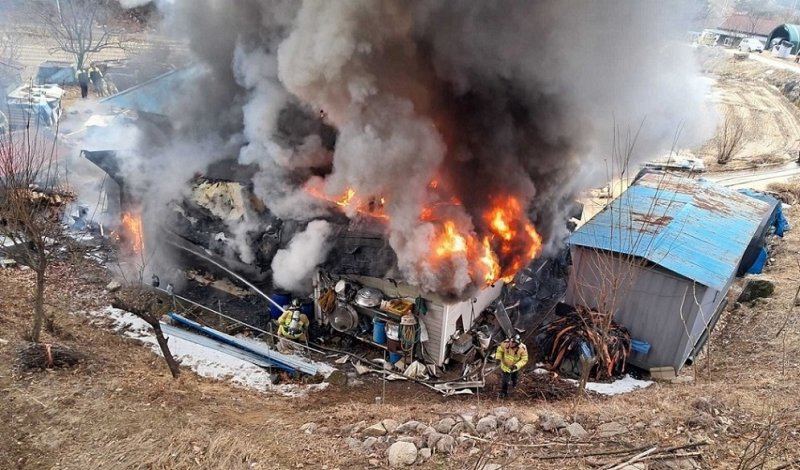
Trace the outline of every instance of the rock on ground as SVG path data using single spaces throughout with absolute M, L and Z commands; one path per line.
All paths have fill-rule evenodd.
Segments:
M 521 428 L 521 432 L 527 435 L 532 435 L 536 434 L 538 430 L 535 424 L 526 424 Z
M 451 429 L 449 433 L 450 434 L 456 436 L 460 435 L 462 433 L 469 432 L 472 430 L 468 424 L 464 422 L 457 422 Z
M 432 454 L 432 450 L 429 448 L 423 448 L 418 451 L 418 458 L 419 458 L 421 462 L 423 462 L 431 458 Z
M 386 428 L 384 427 L 382 423 L 377 423 L 365 429 L 364 429 L 363 433 L 365 436 L 378 437 L 385 435 L 387 432 Z
M 380 422 L 388 434 L 394 433 L 399 426 L 399 424 L 396 420 L 390 419 L 385 419 Z
M 356 451 L 360 451 L 362 445 L 361 441 L 355 438 L 350 437 L 346 437 L 346 441 L 350 449 Z
M 446 435 L 436 432 L 434 432 L 427 435 L 427 447 L 433 449 L 441 438 Z
M 436 442 L 436 451 L 443 453 L 451 453 L 454 448 L 456 443 L 455 438 L 449 435 L 444 435 Z
M 567 424 L 563 417 L 557 413 L 551 412 L 546 412 L 548 413 L 543 413 L 542 418 L 541 427 L 546 431 L 556 431 L 559 429 L 565 428 Z
M 415 420 L 410 420 L 400 425 L 394 432 L 401 433 L 410 433 L 418 431 L 418 427 L 421 423 Z
M 312 433 L 318 429 L 318 424 L 313 422 L 308 422 L 301 426 L 299 430 L 308 434 Z
M 449 434 L 456 422 L 453 418 L 447 417 L 439 421 L 434 427 L 437 432 L 444 434 Z
M 602 438 L 612 437 L 618 435 L 623 434 L 628 432 L 628 428 L 619 423 L 615 422 L 610 422 L 600 425 L 597 429 L 597 435 Z
M 578 439 L 583 439 L 588 436 L 588 432 L 578 423 L 572 423 L 564 428 L 567 433 L 572 437 Z
M 512 416 L 511 410 L 507 407 L 498 407 L 493 410 L 492 413 L 497 419 L 498 421 L 503 422 L 508 419 Z
M 506 432 L 513 433 L 519 431 L 520 425 L 518 418 L 512 417 L 507 419 L 503 425 L 503 427 Z
M 401 467 L 414 464 L 418 455 L 418 451 L 414 444 L 406 442 L 396 442 L 390 446 L 388 450 L 388 459 L 390 467 Z
M 497 419 L 493 415 L 489 415 L 479 420 L 476 426 L 476 430 L 480 435 L 485 435 L 496 430 L 497 428 Z
M 375 437 L 368 437 L 362 442 L 361 447 L 362 451 L 366 452 L 372 449 L 372 448 L 378 441 L 379 440 Z

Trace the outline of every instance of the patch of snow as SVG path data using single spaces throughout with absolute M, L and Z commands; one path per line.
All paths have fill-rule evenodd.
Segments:
M 165 334 L 169 341 L 170 351 L 179 363 L 190 368 L 199 375 L 220 380 L 229 380 L 235 385 L 260 391 L 277 393 L 289 397 L 301 397 L 310 392 L 321 390 L 328 386 L 328 383 L 306 385 L 286 384 L 272 385 L 270 373 L 262 368 L 249 362 L 234 357 L 222 352 L 179 338 Z M 110 306 L 98 311 L 90 312 L 93 316 L 112 320 L 114 330 L 148 345 L 155 354 L 162 355 L 151 327 L 144 320 L 129 312 Z
M 87 241 L 95 240 L 95 236 L 86 231 L 80 231 L 66 230 L 63 232 L 66 237 L 78 242 Z
M 627 374 L 622 378 L 610 383 L 605 383 L 587 382 L 586 389 L 600 394 L 609 396 L 632 392 L 632 391 L 645 388 L 653 384 L 653 381 L 649 381 L 636 379 Z M 577 380 L 568 379 L 571 383 L 578 384 Z

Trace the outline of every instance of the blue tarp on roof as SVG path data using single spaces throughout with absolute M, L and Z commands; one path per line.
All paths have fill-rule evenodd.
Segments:
M 775 227 L 775 235 L 783 237 L 786 231 L 789 227 L 789 223 L 782 210 L 782 205 L 780 201 L 773 197 L 767 194 L 749 189 L 739 189 L 738 192 L 765 202 L 774 208 L 767 224 L 768 227 Z
M 637 256 L 699 283 L 721 291 L 735 272 L 748 245 L 770 209 L 769 205 L 712 182 L 655 173 L 644 175 L 602 211 L 572 234 L 569 244 Z
M 183 85 L 199 72 L 198 67 L 194 66 L 175 70 L 166 73 L 100 101 L 103 103 L 118 108 L 122 108 L 155 114 L 166 115 L 167 107 L 173 103 L 172 97 L 177 93 L 181 93 Z

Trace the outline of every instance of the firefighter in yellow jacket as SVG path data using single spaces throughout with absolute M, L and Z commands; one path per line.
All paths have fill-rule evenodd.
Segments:
M 505 399 L 508 395 L 509 381 L 514 388 L 517 384 L 518 380 L 518 371 L 528 363 L 528 354 L 526 346 L 522 344 L 519 335 L 515 334 L 504 341 L 496 348 L 495 359 L 499 361 L 502 373 L 501 391 L 500 397 Z
M 299 299 L 294 299 L 290 307 L 279 317 L 277 321 L 279 325 L 278 334 L 281 339 L 279 345 L 279 349 L 283 352 L 290 352 L 296 349 L 292 341 L 283 341 L 284 338 L 298 342 L 303 342 L 307 341 L 307 331 L 309 324 L 309 320 L 307 316 L 301 312 L 301 305 Z

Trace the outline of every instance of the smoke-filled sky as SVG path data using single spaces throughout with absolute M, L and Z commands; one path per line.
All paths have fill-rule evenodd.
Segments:
M 187 39 L 202 72 L 183 92 L 172 119 L 178 134 L 165 153 L 178 173 L 172 185 L 234 150 L 242 164 L 256 164 L 255 193 L 280 218 L 307 221 L 324 214 L 328 206 L 310 194 L 309 186 L 334 199 L 354 189 L 357 202 L 345 208 L 349 216 L 359 216 L 358 207 L 382 199 L 388 240 L 398 256 L 398 268 L 403 278 L 428 290 L 456 297 L 467 295 L 483 283 L 482 267 L 475 265 L 471 248 L 442 260 L 430 255 L 445 220 L 452 220 L 468 240 L 488 240 L 502 265 L 521 249 L 499 245 L 486 214 L 497 202 L 513 196 L 549 246 L 563 241 L 566 207 L 578 191 L 607 179 L 615 131 L 638 133 L 634 157 L 645 160 L 669 149 L 679 128 L 682 147 L 697 144 L 715 127 L 692 51 L 685 41 L 686 21 L 678 2 L 618 0 L 531 1 L 383 0 L 175 0 L 161 3 L 166 33 Z M 284 287 L 295 288 L 327 247 L 316 235 L 313 243 L 296 243 L 277 257 L 272 269 L 292 272 Z M 324 130 L 336 129 L 335 147 Z M 432 208 L 433 217 L 420 217 Z

